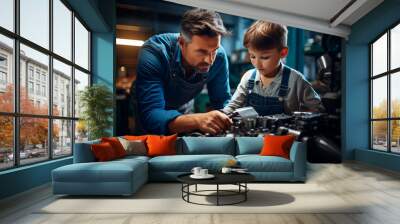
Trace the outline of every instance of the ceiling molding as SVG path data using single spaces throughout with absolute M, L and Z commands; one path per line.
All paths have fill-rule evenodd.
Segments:
M 277 10 L 252 6 L 242 3 L 237 3 L 231 2 L 224 0 L 214 1 L 216 0 L 203 0 L 199 1 L 187 0 L 164 0 L 167 1 L 190 6 L 218 11 L 219 12 L 233 15 L 257 20 L 259 19 L 294 27 L 329 34 L 342 37 L 347 38 L 350 33 L 350 26 L 340 24 L 336 26 L 332 27 L 329 21 L 324 20 L 295 14 Z
M 367 3 L 370 0 L 353 0 L 343 8 L 335 16 L 330 19 L 330 25 L 331 27 L 335 27 L 337 26 L 348 18 L 363 5 Z

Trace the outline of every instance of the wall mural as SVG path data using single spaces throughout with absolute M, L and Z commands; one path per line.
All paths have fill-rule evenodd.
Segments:
M 124 80 L 130 84 L 117 86 L 118 135 L 151 133 L 156 134 L 168 134 L 177 132 L 182 136 L 262 136 L 266 134 L 284 135 L 289 134 L 295 135 L 298 141 L 306 142 L 308 146 L 308 162 L 341 162 L 340 148 L 341 142 L 340 122 L 341 102 L 341 38 L 263 21 L 259 21 L 223 14 L 216 14 L 166 2 L 150 1 L 146 3 L 135 2 L 131 4 L 141 7 L 129 7 L 119 4 L 117 12 L 117 38 L 127 37 L 126 26 L 136 27 L 139 31 L 131 32 L 131 36 L 143 36 L 144 45 L 133 48 L 118 46 L 118 56 L 117 61 L 120 71 L 119 80 Z M 195 29 L 199 24 L 198 20 L 192 20 L 197 17 L 202 18 L 210 17 L 211 21 L 217 21 L 212 31 L 205 31 L 205 38 Z M 137 54 L 135 65 L 130 65 L 124 61 L 124 51 Z M 194 122 L 203 119 L 205 124 L 194 126 L 189 123 L 192 118 Z M 268 28 L 274 38 L 257 31 Z M 279 35 L 288 43 L 284 46 L 279 45 Z M 148 13 L 154 15 L 146 18 L 134 17 Z M 270 62 L 276 54 L 278 61 Z M 154 11 L 154 7 L 166 9 Z M 229 31 L 230 35 L 225 35 L 225 31 Z M 226 119 L 231 121 L 226 126 Z M 212 38 L 220 36 L 221 40 Z M 226 74 L 226 80 L 222 77 Z M 203 60 L 201 54 L 205 55 Z

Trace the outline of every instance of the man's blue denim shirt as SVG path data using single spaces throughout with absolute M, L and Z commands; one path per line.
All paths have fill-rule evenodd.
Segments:
M 153 36 L 144 43 L 140 52 L 137 67 L 136 94 L 141 125 L 146 132 L 154 134 L 168 134 L 168 123 L 182 114 L 175 108 L 166 108 L 166 96 L 174 92 L 174 89 L 169 88 L 168 84 L 171 80 L 170 71 L 171 73 L 171 60 L 177 62 L 174 66 L 179 66 L 177 75 L 183 76 L 182 71 L 181 58 L 180 49 L 177 49 L 178 53 L 173 53 L 174 49 L 179 46 L 177 45 L 179 33 L 167 33 Z M 231 97 L 229 83 L 229 74 L 227 54 L 221 45 L 217 51 L 215 60 L 208 73 L 206 82 L 211 105 L 215 109 L 222 109 L 228 102 Z M 175 101 L 174 104 L 184 105 L 186 102 L 181 96 L 177 95 L 172 98 L 167 100 Z M 192 100 L 198 93 L 192 96 L 188 95 Z

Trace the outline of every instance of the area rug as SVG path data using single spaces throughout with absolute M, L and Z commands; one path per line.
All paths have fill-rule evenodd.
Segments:
M 101 214 L 150 213 L 360 213 L 360 208 L 356 205 L 345 201 L 331 192 L 322 187 L 315 184 L 287 184 L 277 183 L 267 184 L 263 183 L 248 184 L 249 189 L 247 201 L 236 205 L 216 206 L 198 205 L 188 203 L 182 200 L 181 193 L 181 185 L 176 183 L 152 183 L 144 185 L 135 195 L 129 197 L 77 197 L 68 196 L 56 197 L 55 200 L 39 208 L 35 213 L 78 214 Z M 215 204 L 215 196 L 192 196 L 190 199 L 198 203 Z M 201 185 L 197 190 L 210 190 L 215 189 L 215 185 Z M 224 197 L 222 203 L 228 203 L 241 198 L 231 197 Z M 233 186 L 223 188 L 226 190 L 233 188 Z

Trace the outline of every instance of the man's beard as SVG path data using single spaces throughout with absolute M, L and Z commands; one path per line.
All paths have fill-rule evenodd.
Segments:
M 197 73 L 207 73 L 209 70 L 211 66 L 211 65 L 205 63 L 201 63 L 199 64 L 195 67 L 196 74 Z

